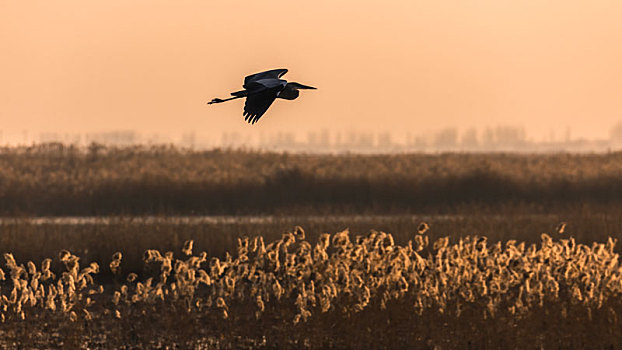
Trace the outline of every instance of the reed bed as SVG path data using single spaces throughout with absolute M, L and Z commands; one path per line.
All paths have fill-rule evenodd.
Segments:
M 242 217 L 231 217 L 229 222 L 190 224 L 177 217 L 158 217 L 155 223 L 139 217 L 117 217 L 96 219 L 86 224 L 37 223 L 33 218 L 5 218 L 0 221 L 0 254 L 11 253 L 21 260 L 41 261 L 66 248 L 86 261 L 106 261 L 116 251 L 123 251 L 125 270 L 131 272 L 140 272 L 143 266 L 142 253 L 150 248 L 165 251 L 182 245 L 184 241 L 194 239 L 196 249 L 207 251 L 211 256 L 224 257 L 227 251 L 235 251 L 237 237 L 261 235 L 267 241 L 275 240 L 296 225 L 304 226 L 309 240 L 316 241 L 322 232 L 337 232 L 349 228 L 351 232 L 362 233 L 378 230 L 392 233 L 396 243 L 402 245 L 407 243 L 423 220 L 431 225 L 427 234 L 433 241 L 445 235 L 455 240 L 467 235 L 486 236 L 492 242 L 514 239 L 530 244 L 540 242 L 539 233 L 553 231 L 560 222 L 566 222 L 566 234 L 572 235 L 579 243 L 590 244 L 594 241 L 606 241 L 608 237 L 622 240 L 622 212 L 613 207 L 601 212 L 587 210 L 567 211 L 558 215 L 532 215 L 510 214 L 501 209 L 502 214 L 447 216 L 408 215 L 398 216 L 345 216 L 332 218 L 328 216 L 290 216 L 258 217 L 253 222 Z M 99 275 L 108 278 L 110 274 L 105 268 Z
M 95 144 L 85 148 L 59 144 L 42 144 L 28 147 L 0 147 L 0 216 L 135 215 L 297 214 L 304 215 L 332 213 L 480 213 L 482 208 L 512 207 L 511 211 L 556 213 L 568 207 L 586 206 L 605 207 L 622 201 L 622 153 L 573 155 L 569 154 L 530 155 L 512 154 L 471 154 L 323 155 L 279 153 L 241 150 L 221 150 L 197 151 L 167 146 L 108 147 Z
M 430 238 L 430 225 L 422 223 L 404 244 L 397 244 L 392 234 L 376 231 L 354 236 L 347 230 L 309 240 L 304 230 L 299 226 L 271 241 L 259 236 L 238 238 L 234 249 L 220 258 L 196 249 L 193 239 L 185 241 L 179 251 L 147 250 L 142 256 L 144 267 L 139 273 L 125 271 L 123 252 L 116 252 L 106 261 L 86 261 L 64 249 L 53 259 L 21 263 L 7 252 L 0 280 L 0 331 L 5 347 L 70 347 L 161 348 L 174 346 L 182 348 L 348 348 L 483 349 L 487 348 L 598 349 L 621 348 L 622 333 L 619 321 L 622 314 L 622 269 L 613 237 L 601 243 L 581 244 L 567 234 L 564 224 L 557 227 L 556 239 L 541 233 L 538 244 L 514 241 L 492 242 L 485 236 L 467 236 L 453 240 L 448 237 Z M 115 277 L 104 284 L 98 279 L 104 269 Z

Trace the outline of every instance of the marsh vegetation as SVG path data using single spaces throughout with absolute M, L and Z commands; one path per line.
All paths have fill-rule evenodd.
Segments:
M 514 240 L 492 243 L 484 236 L 466 236 L 456 241 L 443 237 L 431 242 L 424 224 L 404 245 L 396 244 L 392 234 L 377 231 L 353 236 L 347 230 L 333 234 L 321 234 L 316 241 L 309 241 L 300 226 L 272 241 L 267 241 L 261 236 L 238 238 L 234 251 L 220 258 L 196 250 L 192 239 L 186 242 L 176 251 L 146 250 L 142 256 L 144 267 L 140 273 L 124 272 L 123 253 L 116 251 L 108 261 L 86 262 L 64 249 L 53 259 L 44 259 L 39 265 L 32 262 L 18 263 L 12 254 L 6 253 L 0 302 L 3 337 L 6 346 L 132 347 L 279 348 L 526 348 L 617 348 L 622 346 L 619 320 L 621 315 L 622 271 L 615 248 L 616 240 L 610 238 L 604 243 L 580 244 L 573 237 L 557 239 L 543 233 L 537 245 Z M 97 276 L 105 269 L 113 279 L 104 284 Z
M 87 149 L 51 144 L 0 150 L 0 253 L 5 254 L 0 264 L 0 330 L 3 347 L 136 348 L 348 348 L 481 349 L 488 348 L 599 349 L 620 348 L 622 273 L 616 241 L 622 237 L 622 155 L 538 155 L 464 154 L 364 156 L 360 155 L 301 155 L 229 150 L 195 151 L 166 147 L 107 148 L 95 144 Z
M 85 149 L 59 144 L 44 144 L 36 146 L 0 149 L 0 215 L 46 216 L 141 215 L 229 215 L 284 214 L 309 215 L 330 213 L 379 214 L 445 213 L 480 214 L 505 208 L 512 212 L 556 214 L 569 208 L 576 209 L 587 207 L 600 210 L 622 202 L 622 153 L 577 155 L 565 154 L 544 155 L 490 154 L 309 155 L 236 150 L 194 151 L 165 146 L 116 148 L 94 144 Z

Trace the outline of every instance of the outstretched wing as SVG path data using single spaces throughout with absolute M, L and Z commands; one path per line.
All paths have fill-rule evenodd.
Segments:
M 245 78 L 243 87 L 247 90 L 249 84 L 256 81 L 264 79 L 278 79 L 288 72 L 288 70 L 286 69 L 273 69 L 275 70 L 270 70 L 250 75 Z
M 247 96 L 244 108 L 244 116 L 246 121 L 253 124 L 257 122 L 277 97 L 277 93 L 281 88 L 272 88 L 270 89 L 266 89 L 262 91 L 253 93 Z

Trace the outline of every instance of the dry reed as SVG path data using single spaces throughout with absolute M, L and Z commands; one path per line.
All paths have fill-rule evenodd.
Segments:
M 391 234 L 379 231 L 353 236 L 347 230 L 333 234 L 321 234 L 315 242 L 308 241 L 304 229 L 297 227 L 276 240 L 268 241 L 261 236 L 238 238 L 234 251 L 219 258 L 197 250 L 192 239 L 183 243 L 180 255 L 172 251 L 148 250 L 143 254 L 144 268 L 140 273 L 122 274 L 124 254 L 113 253 L 110 263 L 84 262 L 68 251 L 62 250 L 56 259 L 21 264 L 10 254 L 5 254 L 0 293 L 0 330 L 6 335 L 4 344 L 106 347 L 161 346 L 172 343 L 181 346 L 228 348 L 232 347 L 373 348 L 526 348 L 620 348 L 622 336 L 619 320 L 622 312 L 622 267 L 615 249 L 616 240 L 611 238 L 604 243 L 580 244 L 572 237 L 553 238 L 543 233 L 538 244 L 513 241 L 491 242 L 484 236 L 467 236 L 453 241 L 446 236 L 430 241 L 426 233 L 414 232 L 404 245 L 397 244 Z M 110 269 L 115 278 L 109 283 L 99 283 L 100 265 Z M 54 265 L 62 268 L 53 273 Z

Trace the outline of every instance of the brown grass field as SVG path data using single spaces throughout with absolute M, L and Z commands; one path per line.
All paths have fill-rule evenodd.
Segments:
M 622 155 L 545 155 L 463 154 L 373 156 L 349 155 L 318 156 L 223 150 L 201 152 L 165 147 L 107 148 L 95 145 L 86 150 L 59 145 L 0 149 L 0 269 L 0 348 L 60 348 L 341 349 L 622 349 L 622 268 L 616 243 L 622 236 Z M 81 216 L 114 215 L 70 223 L 34 216 Z M 183 221 L 199 215 L 233 215 L 214 221 Z
M 502 206 L 513 212 L 556 214 L 567 209 L 579 209 L 585 206 L 600 208 L 619 204 L 622 200 L 622 153 L 577 155 L 466 154 L 334 155 L 311 155 L 232 150 L 194 151 L 165 146 L 116 148 L 93 145 L 86 149 L 58 144 L 45 144 L 36 146 L 0 149 L 0 215 L 44 216 L 137 215 L 220 215 L 285 214 L 304 215 L 334 213 L 381 214 L 441 213 L 480 214 L 492 208 L 496 214 Z

